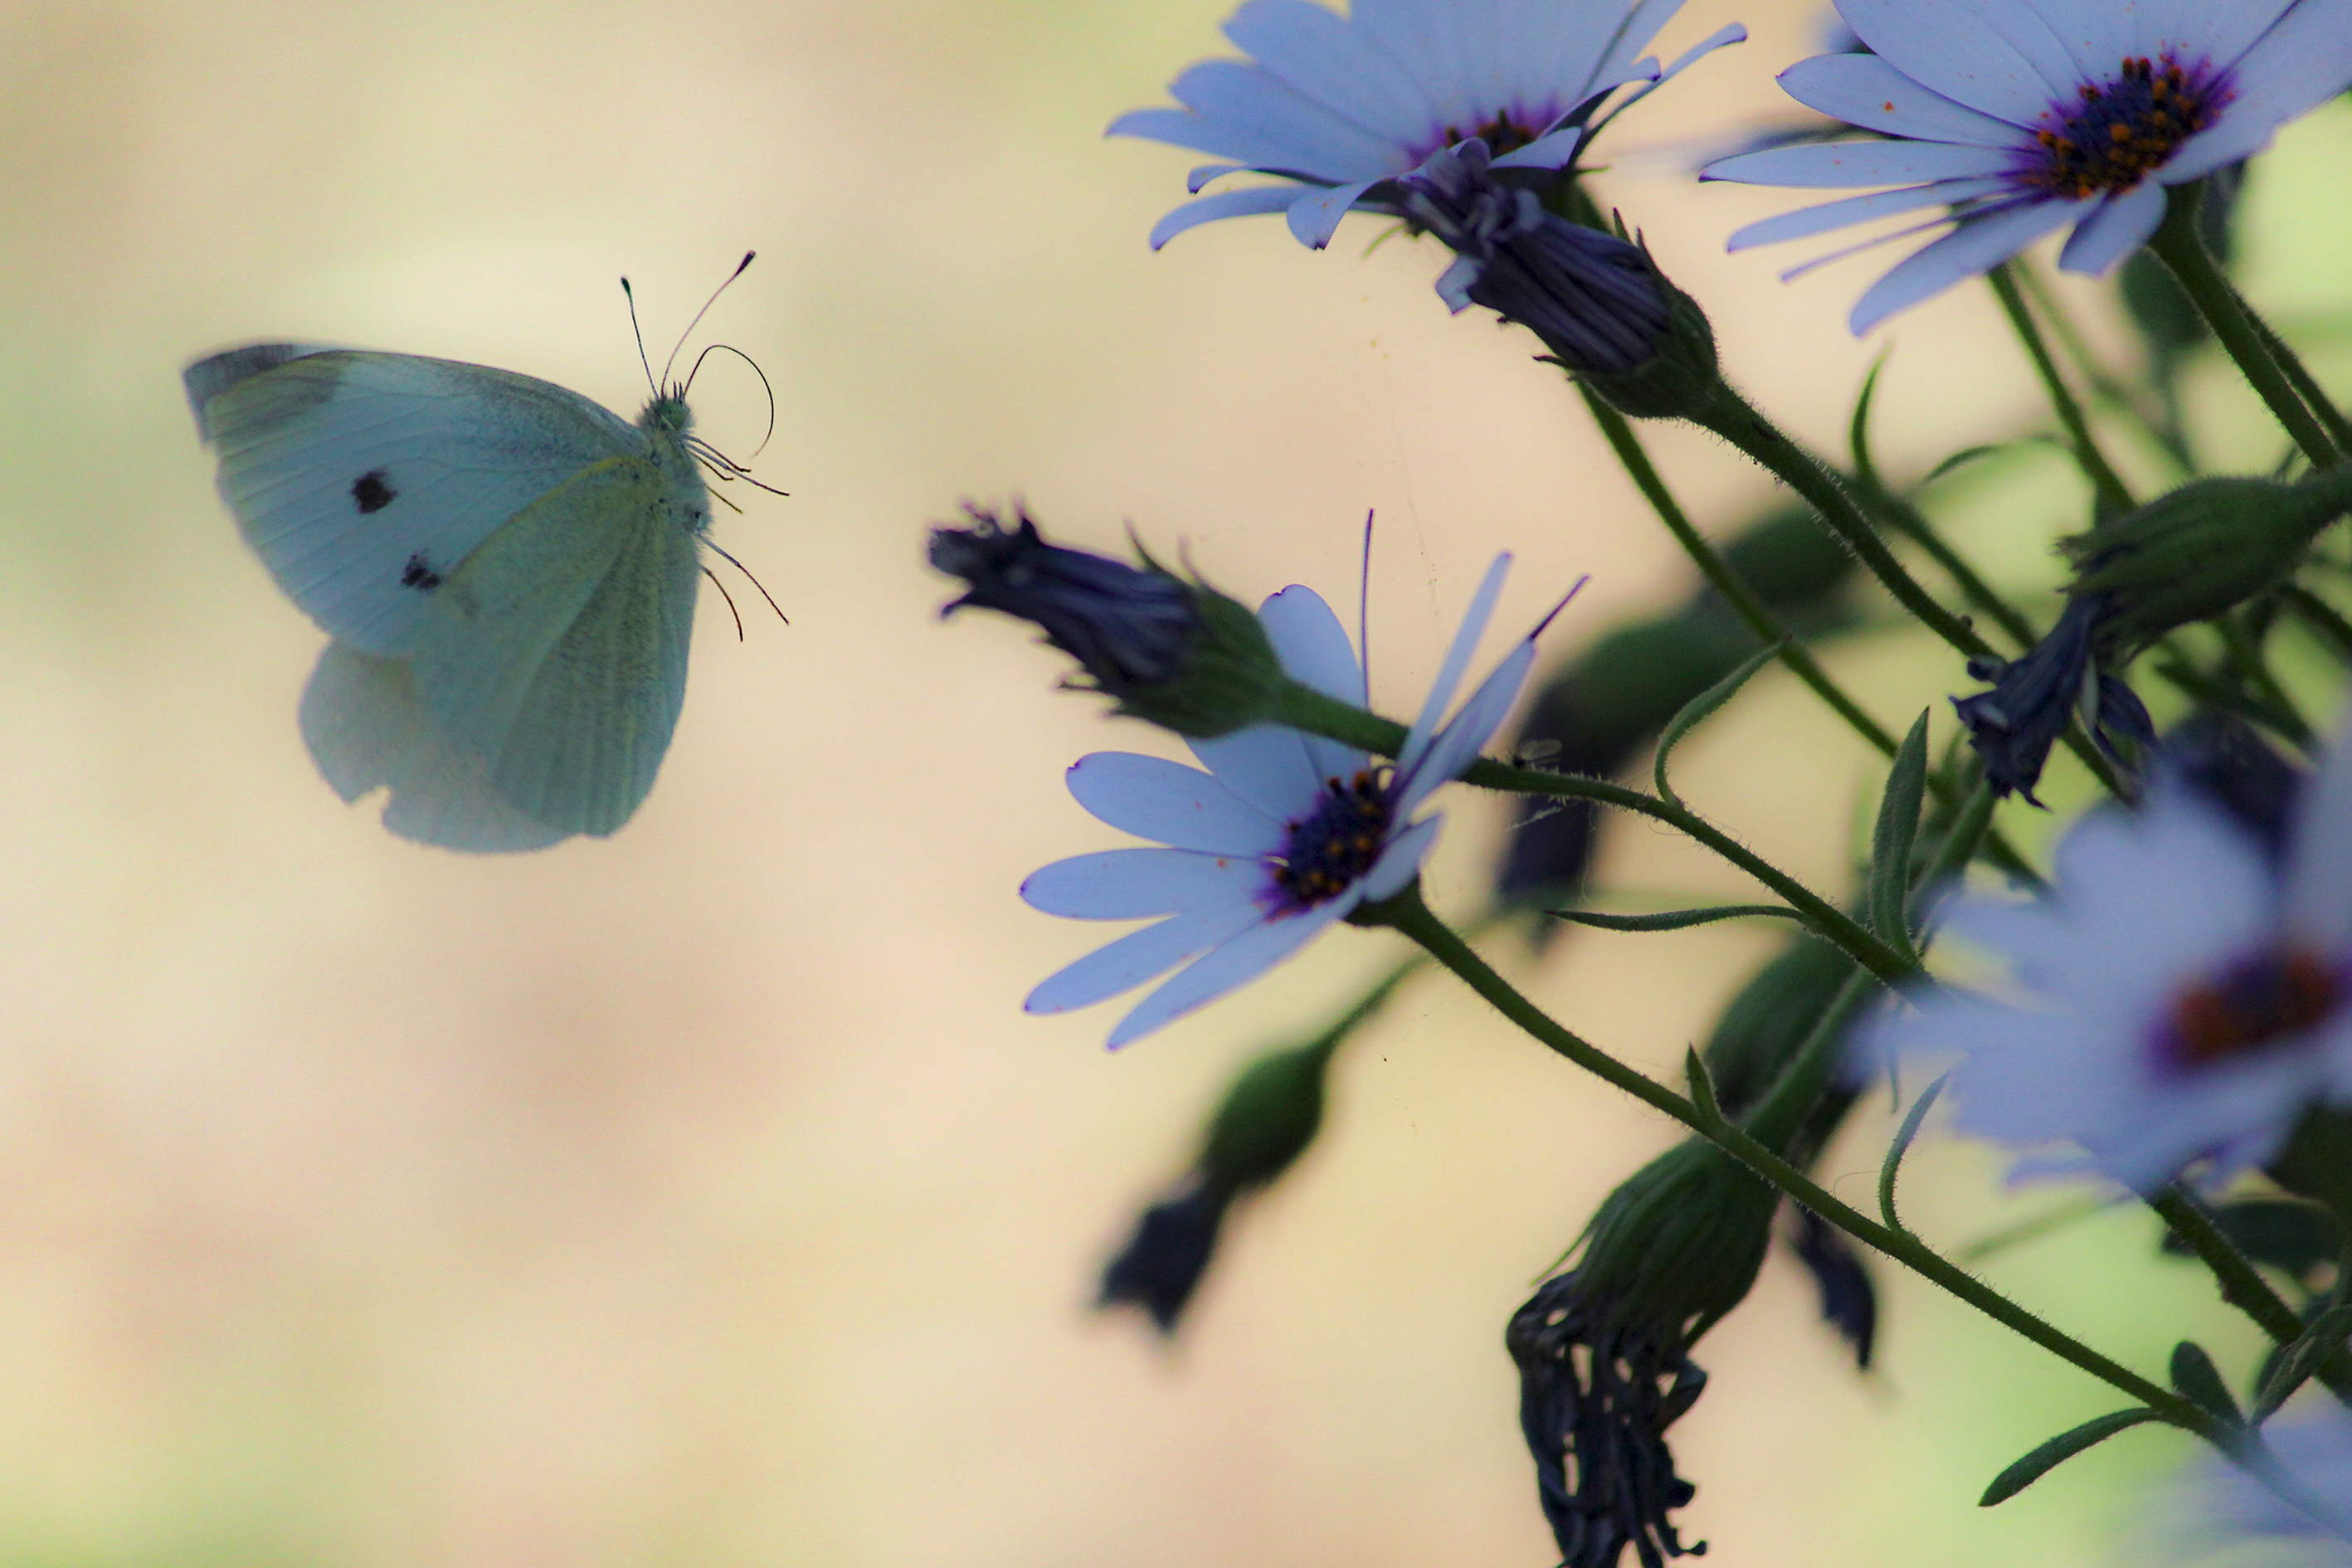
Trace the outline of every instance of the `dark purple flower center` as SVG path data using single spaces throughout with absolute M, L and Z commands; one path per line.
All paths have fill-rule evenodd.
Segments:
M 1465 132 L 1448 125 L 1445 129 L 1442 146 L 1454 146 L 1474 136 L 1486 143 L 1491 157 L 1500 157 L 1530 144 L 1541 135 L 1543 127 L 1523 123 L 1507 110 Z
M 2309 1031 L 2329 1019 L 2345 998 L 2346 976 L 2341 969 L 2304 950 L 2289 948 L 2240 961 L 2215 977 L 2186 988 L 2175 999 L 2162 1031 L 2167 1054 L 2180 1066 L 2201 1068 L 2233 1059 Z
M 1273 869 L 1273 880 L 1289 908 L 1305 909 L 1337 897 L 1372 868 L 1386 843 L 1392 815 L 1386 769 L 1363 769 L 1349 780 L 1328 779 L 1313 811 L 1291 824 L 1280 862 Z
M 2039 153 L 2031 153 L 2018 177 L 2030 187 L 2074 199 L 2130 190 L 2169 160 L 2184 141 L 2210 125 L 2221 108 L 2233 96 L 2224 74 L 2200 63 L 2185 66 L 2168 52 L 2156 60 L 2144 57 L 2124 58 L 2118 75 L 2103 85 L 2082 85 L 2077 102 L 2053 104 L 2035 136 Z

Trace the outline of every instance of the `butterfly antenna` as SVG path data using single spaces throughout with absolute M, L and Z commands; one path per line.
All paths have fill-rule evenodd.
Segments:
M 744 628 L 738 610 L 732 599 L 719 578 L 706 566 L 700 566 L 703 574 L 709 579 L 721 594 L 734 618 L 738 630 L 739 643 L 745 641 Z
M 755 479 L 748 468 L 735 461 L 698 437 L 688 437 L 685 444 L 705 465 L 708 469 L 723 483 L 740 479 L 768 493 L 786 498 L 791 493 Z
M 735 566 L 759 590 L 783 624 L 790 626 L 789 619 L 756 576 L 737 558 L 721 547 L 705 538 L 701 542 L 704 548 L 709 549 Z
M 632 328 L 653 395 L 657 399 L 660 395 L 658 385 L 652 374 L 635 306 L 634 292 L 628 279 L 625 275 L 620 281 L 627 301 Z
M 751 265 L 756 255 L 756 251 L 748 251 L 734 270 L 713 292 L 686 328 L 665 364 L 662 379 L 667 380 L 678 353 L 682 351 L 683 345 L 719 296 Z
M 772 388 L 761 367 L 746 353 L 732 345 L 715 343 L 706 347 L 696 362 L 686 381 L 686 390 L 689 392 L 703 362 L 710 353 L 722 350 L 735 354 L 752 368 L 762 383 L 769 406 L 768 426 L 761 441 L 751 455 L 755 458 L 772 437 L 776 422 L 777 409 Z

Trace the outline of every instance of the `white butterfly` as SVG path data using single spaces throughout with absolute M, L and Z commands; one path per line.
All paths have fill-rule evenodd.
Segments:
M 331 636 L 299 704 L 301 731 L 322 773 L 346 802 L 389 785 L 383 824 L 399 836 L 464 851 L 541 848 L 573 834 L 609 835 L 627 821 L 651 787 L 680 711 L 709 498 L 698 464 L 741 474 L 692 436 L 683 386 L 657 392 L 633 426 L 579 394 L 519 374 L 433 358 L 270 343 L 237 348 L 192 363 L 184 375 L 202 437 L 217 449 L 220 489 L 247 538 L 289 595 Z

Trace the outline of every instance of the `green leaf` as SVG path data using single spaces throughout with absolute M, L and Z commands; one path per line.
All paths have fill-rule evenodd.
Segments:
M 1859 392 L 1850 423 L 1850 442 L 1856 476 L 1867 489 L 1885 490 L 1870 450 L 1868 434 L 1869 416 L 1877 383 L 1892 351 L 1891 343 L 1874 359 Z
M 1660 797 L 1680 808 L 1684 805 L 1680 798 L 1672 789 L 1667 780 L 1667 761 L 1674 747 L 1685 734 L 1729 700 L 1751 677 L 1779 656 L 1786 641 L 1775 643 L 1758 651 L 1717 682 L 1687 702 L 1666 725 L 1656 746 L 1654 766 L 1654 780 Z
M 1878 1191 L 1882 1218 L 1889 1228 L 1900 1232 L 1906 1230 L 1898 1219 L 1895 1197 L 1895 1186 L 1900 1165 L 1926 1117 L 1951 1077 L 1948 1071 L 1933 1081 L 1911 1106 L 1885 1157 L 1879 1177 Z
M 2210 1216 L 2221 1233 L 2253 1262 L 2280 1269 L 2307 1286 L 2319 1268 L 2336 1261 L 2340 1245 L 2336 1223 L 2326 1208 L 2299 1199 L 2265 1197 L 2245 1199 L 2215 1206 Z M 2168 1230 L 2163 1242 L 2164 1252 L 2183 1257 L 2191 1254 L 2188 1243 Z
M 1950 456 L 1938 464 L 1920 481 L 1923 485 L 1943 477 L 1965 464 L 2016 448 L 2035 446 L 2045 447 L 2063 453 L 2070 449 L 2049 435 L 2038 435 L 2008 441 L 1972 446 Z
M 1719 1105 L 1711 1077 L 1698 1051 L 1693 1047 L 1686 1049 L 1685 1074 L 1692 1100 L 1703 1121 L 1711 1127 L 1721 1127 L 1727 1122 Z
M 1680 930 L 1725 920 L 1756 917 L 1773 917 L 1802 921 L 1804 918 L 1798 910 L 1780 905 L 1759 904 L 1706 907 L 1643 914 L 1607 914 L 1595 911 L 1564 909 L 1547 911 L 1557 918 L 1607 930 L 1624 931 L 1661 931 Z
M 2280 1349 L 2264 1373 L 2256 1399 L 2255 1420 L 2264 1419 L 2286 1401 L 2328 1356 L 2343 1347 L 2348 1336 L 2352 1336 L 2352 1302 L 2331 1308 L 2314 1320 L 2298 1338 Z
M 1907 956 L 1911 953 L 1906 912 L 1910 883 L 1910 861 L 1925 788 L 1929 710 L 1924 709 L 1898 750 L 1890 771 L 1875 827 L 1868 906 L 1876 934 Z
M 2156 1412 L 2143 1406 L 2096 1417 L 2042 1443 L 1999 1473 L 1979 1500 L 1979 1507 L 1993 1507 L 2017 1494 L 2060 1464 L 2112 1436 L 2135 1426 L 2159 1418 Z
M 2177 1344 L 2171 1357 L 2170 1371 L 2171 1382 L 2178 1392 L 2212 1415 L 2234 1425 L 2242 1418 L 2223 1378 L 2207 1352 L 2193 1342 L 2184 1340 Z

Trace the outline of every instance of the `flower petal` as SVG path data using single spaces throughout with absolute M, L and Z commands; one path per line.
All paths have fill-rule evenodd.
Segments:
M 1308 247 L 1318 250 L 1327 247 L 1340 222 L 1376 181 L 1359 181 L 1326 189 L 1312 189 L 1296 198 L 1287 209 L 1287 222 L 1294 237 Z
M 1649 75 L 1639 67 L 1640 58 L 1659 32 L 1680 9 L 1684 0 L 1642 0 L 1625 17 L 1585 86 L 1587 93 Z
M 1112 826 L 1177 847 L 1215 854 L 1255 856 L 1276 851 L 1284 841 L 1284 826 L 1209 774 L 1170 761 L 1133 753 L 1104 752 L 1087 755 L 1069 769 L 1066 779 L 1072 795 L 1092 814 Z
M 1407 147 L 1417 147 L 1442 130 L 1433 122 L 1426 96 L 1412 75 L 1371 41 L 1360 27 L 1312 0 L 1247 0 L 1223 26 L 1227 36 L 1273 78 L 1321 102 L 1373 134 Z
M 2284 910 L 2286 926 L 2303 939 L 2329 953 L 2342 953 L 2352 947 L 2352 738 L 2339 738 L 2329 751 L 2315 777 L 2305 786 L 2293 834 Z
M 1328 605 L 1310 588 L 1296 584 L 1267 598 L 1257 613 L 1285 671 L 1304 685 L 1358 708 L 1368 706 L 1365 675 L 1343 627 Z M 1302 736 L 1318 783 L 1331 777 L 1349 778 L 1369 763 L 1365 752 L 1325 738 Z
M 1039 868 L 1021 884 L 1021 898 L 1040 911 L 1070 919 L 1129 920 L 1205 910 L 1216 904 L 1251 901 L 1267 878 L 1264 864 L 1251 858 L 1213 856 L 1188 850 L 1155 847 L 1118 849 L 1066 858 Z
M 1409 778 L 1415 774 L 1422 756 L 1437 739 L 1437 725 L 1452 700 L 1497 600 L 1512 558 L 1508 552 L 1501 553 L 1491 563 L 1454 638 L 1436 678 L 1396 760 L 1400 773 Z
M 1927 89 L 1963 104 L 2020 126 L 2031 128 L 2056 99 L 2072 99 L 2076 71 L 2060 39 L 2017 0 L 1838 0 L 1839 12 L 1871 50 Z
M 2105 82 L 2116 75 L 2124 58 L 2140 53 L 2134 47 L 2138 30 L 2133 0 L 2118 5 L 2110 0 L 2098 4 L 2084 4 L 2080 0 L 2023 0 L 2024 8 L 2031 10 L 2063 50 L 2075 81 Z
M 1592 126 L 1595 132 L 1633 104 L 1663 87 L 1699 59 L 1721 47 L 1746 41 L 1748 36 L 1744 24 L 1733 23 L 1724 26 L 1620 100 Z
M 1807 58 L 1781 72 L 1778 79 L 1788 95 L 1810 108 L 1863 128 L 1894 136 L 1939 142 L 2011 147 L 2021 140 L 2018 127 L 1931 91 L 1875 55 L 1841 54 Z
M 1024 1012 L 1050 1015 L 1086 1006 L 1133 987 L 1194 954 L 1227 941 L 1265 918 L 1255 903 L 1178 915 L 1118 939 L 1070 964 L 1041 983 L 1024 1002 Z
M 1227 191 L 1184 203 L 1162 216 L 1150 232 L 1149 243 L 1156 250 L 1190 227 L 1228 217 L 1263 214 L 1285 210 L 1297 199 L 1297 188 L 1294 184 Z
M 1396 813 L 1404 816 L 1437 788 L 1457 777 L 1472 763 L 1513 709 L 1534 662 L 1534 646 L 1531 639 L 1519 643 L 1486 679 L 1409 770 L 1401 763 Z
M 1290 954 L 1360 902 L 1360 893 L 1353 891 L 1297 914 L 1258 921 L 1191 964 L 1144 999 L 1115 1028 L 1108 1042 L 1114 1049 L 1128 1044 L 1250 980 Z
M 2352 0 L 2303 0 L 2246 51 L 2233 70 L 2239 96 L 2223 108 L 2219 123 L 2186 142 L 2158 176 L 2165 184 L 2180 184 L 2252 153 L 2267 143 L 2277 126 L 2304 113 L 2352 83 Z
M 1746 226 L 1732 234 L 1726 245 L 1732 251 L 1801 237 L 1926 206 L 1954 204 L 2007 190 L 2008 181 L 1997 178 L 1954 180 L 1844 198 L 1803 208 Z
M 1936 240 L 1894 268 L 1862 297 L 1851 313 L 1850 327 L 1858 337 L 1888 316 L 1927 298 L 2021 251 L 2043 235 L 2087 214 L 2101 198 L 2082 202 L 2037 200 L 1964 221 L 1954 232 Z
M 1374 178 L 1411 167 L 1402 149 L 1249 65 L 1234 60 L 1211 60 L 1190 67 L 1170 89 L 1186 107 L 1181 110 L 1150 109 L 1132 111 L 1114 121 L 1109 132 L 1169 142 L 1258 168 L 1323 181 Z
M 2059 264 L 2064 271 L 2095 275 L 2104 273 L 2151 237 L 2164 217 L 2168 199 L 2163 185 L 2144 180 L 2138 186 L 2120 195 L 2111 197 L 2102 208 L 2078 226 L 2062 250 Z
M 1393 896 L 1411 881 L 1435 842 L 1443 821 L 1443 814 L 1435 814 L 1399 833 L 1383 850 L 1360 883 L 1365 900 L 1377 902 Z
M 1475 131 L 1481 109 L 1493 112 L 1475 93 L 1456 26 L 1455 6 L 1429 0 L 1358 0 L 1351 9 L 1354 25 L 1371 43 L 1411 73 L 1427 102 L 1433 125 L 1465 135 Z
M 1703 168 L 1700 178 L 1753 184 L 1822 188 L 1912 184 L 1948 179 L 1979 177 L 2005 173 L 2012 164 L 2015 154 L 2004 149 L 1933 142 L 1879 141 L 1807 144 L 1738 154 Z
M 1319 771 L 1318 759 L 1308 749 L 1308 738 L 1293 729 L 1259 723 L 1213 740 L 1193 740 L 1188 744 L 1197 759 L 1238 795 L 1275 817 L 1287 822 L 1304 816 L 1317 805 L 1327 773 Z
M 2219 68 L 2233 64 L 2296 0 L 2233 0 L 2218 5 L 2212 0 L 2133 0 L 2136 32 L 2132 53 L 2154 58 L 2169 51 L 2179 56 L 2184 65 L 2203 61 Z

